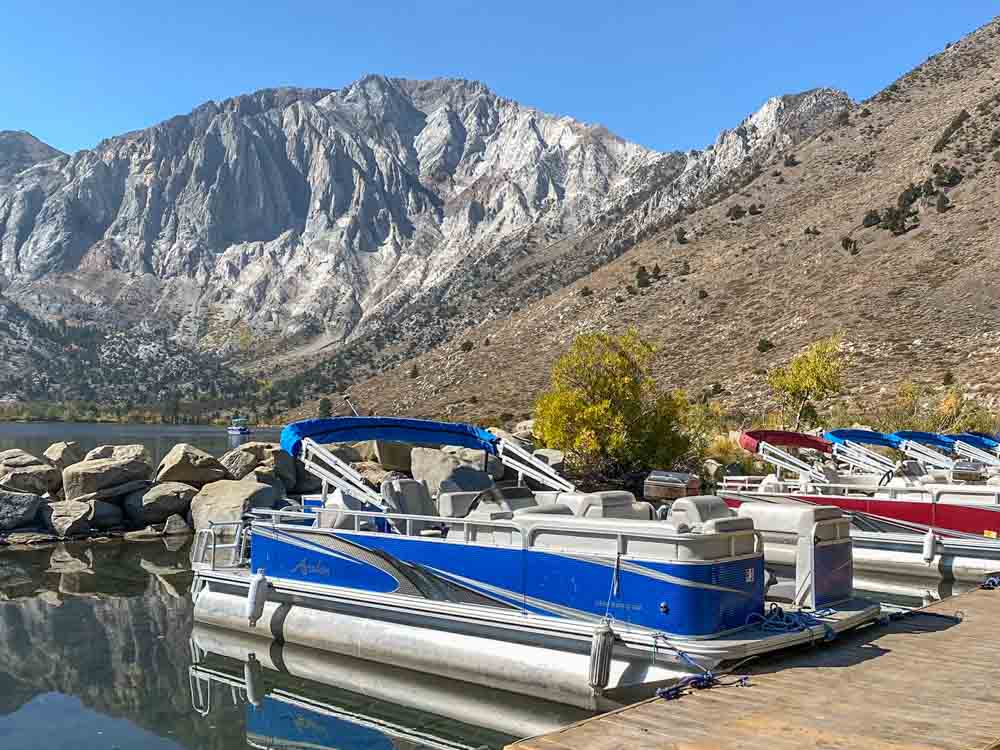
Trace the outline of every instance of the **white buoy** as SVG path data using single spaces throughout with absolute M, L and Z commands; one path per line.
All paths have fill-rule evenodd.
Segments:
M 933 530 L 931 528 L 923 538 L 922 557 L 925 562 L 929 565 L 933 560 L 936 552 L 937 542 L 937 538 Z
M 258 686 L 259 676 L 261 672 L 261 666 L 255 655 L 252 652 L 244 664 L 244 671 L 245 689 L 247 697 L 247 701 L 253 706 L 258 707 L 261 705 L 261 697 L 258 691 Z
M 589 669 L 589 685 L 596 691 L 602 690 L 608 685 L 610 678 L 610 671 L 615 635 L 610 623 L 606 618 L 595 628 L 592 638 Z
M 251 575 L 248 590 L 245 608 L 245 612 L 250 627 L 255 627 L 257 622 L 262 615 L 267 596 L 268 586 L 268 582 L 262 570 L 256 573 Z

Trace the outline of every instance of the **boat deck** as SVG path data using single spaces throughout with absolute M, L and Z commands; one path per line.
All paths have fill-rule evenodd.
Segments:
M 836 642 L 763 658 L 746 665 L 738 674 L 750 676 L 749 687 L 737 687 L 735 677 L 722 680 L 729 685 L 692 692 L 672 701 L 655 698 L 508 746 L 508 750 L 602 750 L 625 747 L 631 750 L 755 750 L 869 748 L 880 750 L 1000 750 L 1000 681 L 996 680 L 1000 663 L 996 636 L 1000 613 L 1000 592 L 977 589 L 932 605 L 890 624 L 866 627 L 840 637 Z

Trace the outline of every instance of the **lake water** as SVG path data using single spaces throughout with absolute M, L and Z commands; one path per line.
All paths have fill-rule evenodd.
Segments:
M 107 424 L 51 422 L 9 423 L 0 422 L 0 451 L 17 447 L 39 457 L 48 446 L 58 441 L 77 441 L 86 452 L 100 445 L 145 444 L 156 465 L 176 443 L 189 443 L 218 457 L 243 442 L 254 440 L 278 442 L 280 430 L 263 428 L 254 430 L 249 436 L 229 435 L 224 427 L 212 426 L 142 424 Z
M 499 748 L 514 738 L 497 727 L 482 728 L 468 721 L 469 713 L 455 718 L 456 701 L 433 696 L 434 678 L 253 640 L 223 632 L 197 631 L 194 649 L 187 545 L 171 550 L 162 542 L 136 544 L 117 541 L 90 545 L 63 545 L 30 551 L 0 552 L 0 747 L 4 750 L 244 750 L 249 746 L 269 748 L 314 747 L 352 750 L 436 748 Z M 485 724 L 503 722 L 503 711 L 485 712 Z M 302 669 L 313 670 L 322 683 L 294 675 Z M 385 692 L 401 697 L 385 701 Z

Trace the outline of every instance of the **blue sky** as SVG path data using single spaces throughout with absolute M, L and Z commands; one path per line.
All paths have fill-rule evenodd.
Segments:
M 64 151 L 87 148 L 108 137 L 190 111 L 200 103 L 279 84 L 337 88 L 369 72 L 416 78 L 455 76 L 482 80 L 502 95 L 545 110 L 603 124 L 624 137 L 663 150 L 705 146 L 722 127 L 732 127 L 772 95 L 826 85 L 843 89 L 857 99 L 865 98 L 961 36 L 988 21 L 996 9 L 981 0 L 913 0 L 885 9 L 876 1 L 825 3 L 745 0 L 692 3 L 599 3 L 588 0 L 535 2 L 383 2 L 182 0 L 163 3 L 53 0 L 49 2 L 7 2 L 0 28 L 0 129 L 25 129 Z

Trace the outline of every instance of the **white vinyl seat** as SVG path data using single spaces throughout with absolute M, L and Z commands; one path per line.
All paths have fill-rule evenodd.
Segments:
M 393 479 L 382 482 L 381 493 L 391 513 L 422 516 L 439 516 L 438 510 L 430 496 L 427 484 L 423 481 L 408 479 Z M 407 521 L 400 519 L 390 519 L 390 523 L 399 533 L 424 536 L 434 535 L 426 532 L 441 531 L 435 528 L 433 522 L 422 520 Z

